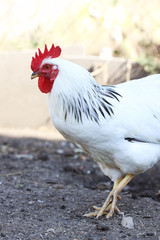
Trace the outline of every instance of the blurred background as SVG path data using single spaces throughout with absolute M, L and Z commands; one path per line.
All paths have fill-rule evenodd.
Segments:
M 0 70 L 1 74 L 0 81 L 0 111 L 1 115 L 0 120 L 0 133 L 6 130 L 17 132 L 17 129 L 38 129 L 49 128 L 51 124 L 49 120 L 49 116 L 46 99 L 46 95 L 41 93 L 38 89 L 36 80 L 32 81 L 30 79 L 31 72 L 30 68 L 31 58 L 38 47 L 43 50 L 45 43 L 50 47 L 52 43 L 61 47 L 63 51 L 62 57 L 80 64 L 89 70 L 95 77 L 98 82 L 105 84 L 114 84 L 145 76 L 152 73 L 158 73 L 160 70 L 160 63 L 159 59 L 160 55 L 160 2 L 156 0 L 73 0 L 0 0 Z

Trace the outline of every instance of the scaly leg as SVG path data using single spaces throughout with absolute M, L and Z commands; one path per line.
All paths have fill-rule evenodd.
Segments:
M 117 179 L 114 183 L 114 185 L 105 202 L 102 207 L 93 206 L 94 209 L 97 210 L 97 211 L 86 214 L 83 216 L 90 217 L 95 216 L 99 217 L 99 213 L 102 212 L 104 213 L 102 214 L 107 214 L 103 211 L 111 204 L 112 201 L 114 192 L 120 182 L 122 181 L 123 177 L 121 177 Z M 119 200 L 121 199 L 120 195 L 119 197 L 118 195 Z
M 124 178 L 120 177 L 122 178 L 117 179 L 115 183 L 114 184 L 113 188 L 106 200 L 102 207 L 100 208 L 95 206 L 92 208 L 96 209 L 96 211 L 92 213 L 86 214 L 83 216 L 89 217 L 96 216 L 97 218 L 102 215 L 105 214 L 107 214 L 107 218 L 109 218 L 113 216 L 115 210 L 118 213 L 120 213 L 120 211 L 117 207 L 116 204 L 117 200 L 121 199 L 121 197 L 119 195 L 123 188 L 128 184 L 131 179 L 133 179 L 134 175 L 130 174 L 127 174 Z M 108 213 L 108 214 L 106 213 L 107 211 Z

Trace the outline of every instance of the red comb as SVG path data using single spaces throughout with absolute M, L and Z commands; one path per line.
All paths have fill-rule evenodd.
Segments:
M 59 57 L 61 53 L 61 48 L 58 46 L 54 47 L 54 45 L 53 43 L 51 47 L 49 51 L 48 49 L 46 43 L 45 46 L 44 52 L 43 54 L 39 48 L 38 47 L 39 56 L 36 51 L 35 56 L 36 57 L 32 57 L 31 68 L 33 72 L 37 70 L 44 59 L 48 57 L 55 58 Z

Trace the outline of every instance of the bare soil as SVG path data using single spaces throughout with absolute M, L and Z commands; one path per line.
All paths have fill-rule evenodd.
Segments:
M 1 208 L 0 213 L 0 239 L 9 240 L 103 240 L 115 240 L 120 239 L 143 240 L 160 240 L 160 164 L 155 165 L 152 170 L 138 176 L 124 189 L 121 195 L 123 200 L 119 202 L 119 209 L 127 216 L 131 216 L 134 223 L 134 229 L 129 229 L 122 226 L 122 221 L 123 215 L 117 215 L 116 213 L 112 219 L 106 219 L 104 215 L 98 219 L 94 218 L 87 218 L 82 215 L 93 210 L 91 206 L 96 205 L 101 206 L 105 200 L 112 185 L 111 181 L 102 173 L 97 164 L 73 145 L 65 141 L 53 141 L 30 138 L 12 138 L 1 136 L 0 139 L 0 204 Z

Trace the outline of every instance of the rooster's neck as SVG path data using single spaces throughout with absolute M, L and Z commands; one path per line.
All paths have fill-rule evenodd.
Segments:
M 49 102 L 53 105 L 49 107 L 54 110 L 53 114 L 59 116 L 59 120 L 63 118 L 65 122 L 70 121 L 75 121 L 80 124 L 86 120 L 90 120 L 98 124 L 101 120 L 114 115 L 113 105 L 115 100 L 119 101 L 120 95 L 116 92 L 116 87 L 112 86 L 102 86 L 96 82 L 92 75 L 88 71 L 82 67 L 76 64 L 64 60 L 58 59 L 56 63 L 59 69 L 59 73 L 53 85 L 53 87 L 49 97 Z
M 61 110 L 63 113 L 64 122 L 72 118 L 78 123 L 83 123 L 83 121 L 87 119 L 99 124 L 100 120 L 100 119 L 104 119 L 113 115 L 114 115 L 113 104 L 112 105 L 113 100 L 119 101 L 120 96 L 116 91 L 115 87 L 106 86 L 102 86 L 97 84 L 92 84 L 92 86 L 88 89 L 78 89 L 78 91 L 74 92 L 71 94 L 63 92 L 59 92 L 57 96 L 57 102 L 60 106 L 61 104 Z

